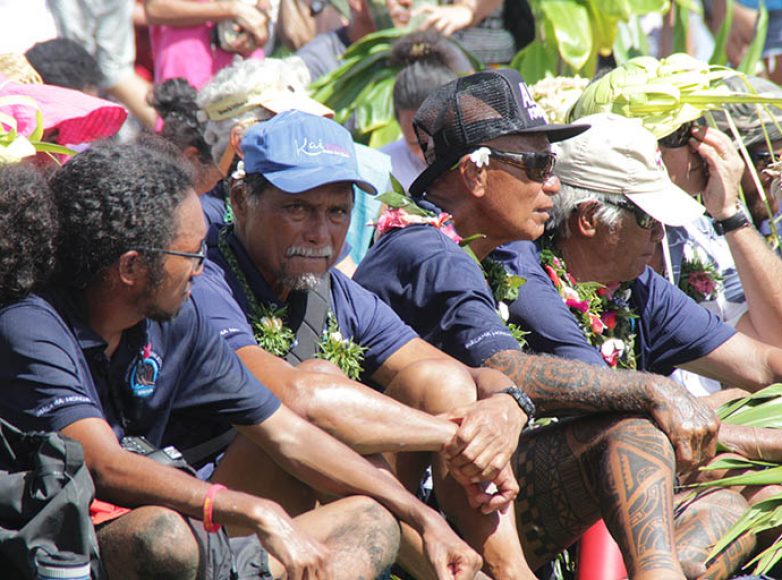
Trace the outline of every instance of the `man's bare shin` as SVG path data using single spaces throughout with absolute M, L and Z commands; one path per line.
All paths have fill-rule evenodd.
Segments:
M 673 452 L 664 435 L 646 419 L 594 416 L 537 429 L 524 435 L 516 461 L 516 474 L 522 490 L 516 503 L 518 523 L 525 552 L 533 566 L 537 566 L 571 544 L 602 516 L 622 549 L 631 577 L 642 577 L 652 571 L 662 572 L 671 577 L 683 577 L 675 555 L 672 514 Z
M 692 492 L 685 492 L 677 496 L 675 523 L 676 528 L 675 537 L 680 560 L 688 578 L 729 578 L 752 552 L 755 546 L 755 537 L 747 534 L 740 537 L 709 562 L 708 557 L 714 546 L 745 512 L 748 506 L 740 494 L 728 489 L 715 489 L 692 498 Z

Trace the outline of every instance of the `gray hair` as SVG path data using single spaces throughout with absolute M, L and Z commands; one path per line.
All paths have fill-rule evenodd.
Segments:
M 587 188 L 572 186 L 561 182 L 560 192 L 553 197 L 554 206 L 551 212 L 551 217 L 546 226 L 546 230 L 553 233 L 562 238 L 568 238 L 571 233 L 569 227 L 568 218 L 582 203 L 590 201 L 598 201 L 600 205 L 596 212 L 595 217 L 610 228 L 617 224 L 621 216 L 621 208 L 609 203 L 616 195 L 606 194 Z
M 294 57 L 283 59 L 267 58 L 262 61 L 255 59 L 243 60 L 237 56 L 232 65 L 221 70 L 200 91 L 197 98 L 198 107 L 203 111 L 208 107 L 225 99 L 270 90 L 284 90 L 290 88 L 296 91 L 304 91 L 310 81 L 309 73 L 300 58 Z M 216 120 L 205 119 L 204 139 L 209 146 L 211 155 L 215 163 L 219 162 L 229 144 L 231 129 L 237 125 L 248 126 L 256 122 L 267 120 L 275 114 L 260 105 L 228 119 Z

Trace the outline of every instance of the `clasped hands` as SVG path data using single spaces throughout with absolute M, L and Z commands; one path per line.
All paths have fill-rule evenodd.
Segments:
M 514 475 L 510 461 L 517 448 L 521 432 L 528 418 L 510 396 L 496 395 L 457 409 L 442 416 L 460 426 L 450 442 L 445 445 L 441 453 L 452 477 L 465 488 L 470 505 L 486 514 L 499 511 L 504 513 L 518 494 L 519 487 Z

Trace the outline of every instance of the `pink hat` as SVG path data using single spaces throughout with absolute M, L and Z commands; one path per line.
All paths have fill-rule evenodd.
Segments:
M 2 104 L 2 96 L 25 96 L 33 99 L 42 112 L 44 130 L 58 129 L 57 142 L 63 145 L 74 145 L 93 141 L 111 136 L 117 133 L 127 117 L 127 111 L 121 106 L 100 98 L 94 97 L 73 89 L 43 84 L 20 84 L 6 79 L 4 75 L 0 74 L 0 111 L 10 115 L 16 119 L 18 132 L 26 136 L 30 135 L 36 127 L 36 108 L 26 104 Z

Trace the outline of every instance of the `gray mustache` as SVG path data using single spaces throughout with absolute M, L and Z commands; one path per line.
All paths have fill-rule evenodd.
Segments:
M 325 246 L 320 248 L 300 247 L 294 246 L 288 248 L 286 254 L 289 257 L 297 256 L 308 257 L 319 257 L 328 258 L 332 256 L 333 250 L 331 246 Z

